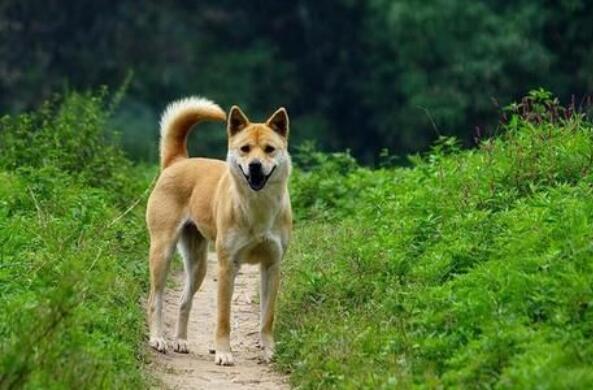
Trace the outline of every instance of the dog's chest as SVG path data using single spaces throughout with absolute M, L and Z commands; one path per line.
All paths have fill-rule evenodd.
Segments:
M 265 215 L 255 215 L 248 225 L 241 229 L 239 233 L 243 238 L 244 240 L 249 242 L 249 244 L 254 245 L 270 242 L 274 242 L 278 236 L 279 232 L 275 228 L 275 218 Z
M 229 250 L 237 256 L 237 261 L 242 262 L 257 262 L 259 258 L 270 257 L 278 258 L 282 253 L 282 228 L 280 222 L 280 218 L 283 205 L 282 201 L 284 197 L 275 195 L 265 196 L 262 194 L 252 198 L 247 202 L 243 202 L 238 209 L 238 218 L 235 224 L 225 237 L 225 241 Z
M 271 229 L 267 230 L 251 231 L 247 234 L 247 239 L 251 245 L 256 245 L 270 243 L 275 243 L 280 235 L 278 233 Z
M 255 240 L 260 241 L 265 240 L 274 234 L 274 229 L 279 212 L 280 206 L 280 200 L 273 197 L 265 197 L 252 202 L 245 210 L 246 222 L 243 228 L 245 234 L 252 237 Z
M 245 263 L 249 263 L 253 264 L 261 262 L 272 261 L 280 257 L 282 252 L 281 239 L 280 232 L 270 229 L 265 229 L 259 226 L 252 226 L 248 228 L 236 229 L 228 237 L 227 243 L 232 255 L 234 262 L 238 264 Z
M 238 251 L 248 251 L 256 247 L 267 247 L 276 250 L 280 248 L 280 241 L 281 233 L 276 222 L 276 215 L 271 215 L 263 214 L 252 214 L 250 220 L 242 226 L 235 229 L 231 237 L 232 243 L 229 244 Z

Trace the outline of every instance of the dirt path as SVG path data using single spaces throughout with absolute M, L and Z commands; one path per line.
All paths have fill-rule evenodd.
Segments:
M 173 287 L 167 288 L 165 293 L 164 320 L 169 348 L 167 354 L 153 353 L 152 372 L 162 383 L 161 387 L 172 389 L 223 389 L 227 390 L 244 389 L 288 389 L 286 378 L 273 371 L 269 366 L 260 362 L 261 352 L 257 347 L 259 321 L 258 306 L 255 299 L 259 278 L 259 267 L 244 265 L 237 276 L 232 308 L 231 345 L 236 365 L 230 367 L 218 366 L 214 364 L 214 355 L 209 353 L 208 348 L 211 344 L 215 322 L 216 304 L 216 275 L 217 267 L 215 254 L 209 254 L 207 274 L 202 286 L 195 296 L 189 322 L 188 334 L 190 354 L 180 354 L 172 351 L 171 344 L 174 336 L 178 310 L 183 284 L 182 274 L 172 275 L 176 280 Z

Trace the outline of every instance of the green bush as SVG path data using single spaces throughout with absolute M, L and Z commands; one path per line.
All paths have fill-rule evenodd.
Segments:
M 292 204 L 295 211 L 297 220 L 307 220 L 321 218 L 334 218 L 347 212 L 351 208 L 352 200 L 360 189 L 360 176 L 354 174 L 365 170 L 358 166 L 355 160 L 348 152 L 328 154 L 317 151 L 313 143 L 306 143 L 298 147 L 294 156 L 295 164 L 300 168 L 294 170 L 291 180 L 291 192 Z M 352 177 L 356 180 L 348 180 Z
M 2 119 L 0 133 L 0 290 L 0 388 L 120 388 L 141 387 L 145 385 L 141 362 L 143 354 L 140 344 L 144 333 L 144 317 L 139 300 L 145 289 L 146 272 L 145 261 L 146 240 L 141 209 L 123 213 L 149 185 L 149 172 L 146 168 L 132 166 L 116 146 L 106 138 L 104 124 L 108 115 L 103 96 L 72 94 L 65 98 L 45 105 L 37 112 Z
M 113 137 L 117 136 L 116 132 L 108 128 L 111 106 L 116 103 L 107 101 L 107 91 L 98 94 L 73 92 L 63 98 L 58 97 L 46 103 L 37 111 L 16 116 L 6 116 L 0 119 L 0 169 L 9 170 L 18 170 L 24 168 L 35 170 L 50 166 L 76 178 L 79 183 L 93 187 L 99 187 L 112 191 L 114 200 L 124 202 L 141 189 L 134 180 L 130 180 L 130 175 L 134 173 L 131 164 Z
M 500 137 L 483 141 L 477 150 L 459 151 L 454 140 L 444 139 L 428 155 L 412 157 L 414 167 L 371 170 L 355 167 L 338 174 L 332 160 L 319 169 L 295 175 L 296 183 L 320 183 L 317 201 L 314 192 L 294 188 L 294 204 L 311 208 L 297 211 L 297 215 L 340 215 L 339 219 L 301 220 L 284 266 L 285 273 L 279 316 L 278 360 L 281 367 L 291 372 L 293 383 L 303 388 L 392 388 L 396 386 L 426 388 L 591 388 L 593 381 L 593 242 L 593 128 L 590 122 L 571 109 L 563 109 L 549 94 L 538 90 L 508 110 L 509 118 Z M 339 203 L 331 202 L 336 192 L 344 190 Z

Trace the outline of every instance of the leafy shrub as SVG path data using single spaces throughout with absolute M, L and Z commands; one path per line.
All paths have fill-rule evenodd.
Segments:
M 313 143 L 305 143 L 298 147 L 294 156 L 295 164 L 300 168 L 294 170 L 291 180 L 291 197 L 297 220 L 307 220 L 321 218 L 337 218 L 351 211 L 354 206 L 353 201 L 363 189 L 363 181 L 367 178 L 371 178 L 369 170 L 359 166 L 356 161 L 348 152 L 327 154 L 317 151 Z
M 143 290 L 146 272 L 144 255 L 146 241 L 141 210 L 124 211 L 149 184 L 147 169 L 132 166 L 117 148 L 106 139 L 104 124 L 108 114 L 104 105 L 104 95 L 71 94 L 62 101 L 45 104 L 38 112 L 3 118 L 0 135 L 0 308 L 0 388 L 120 388 L 143 387 L 146 381 L 142 374 L 140 341 L 144 333 L 144 316 L 139 303 Z
M 454 140 L 444 139 L 428 155 L 411 157 L 414 167 L 371 171 L 355 167 L 333 179 L 336 187 L 345 182 L 350 189 L 338 203 L 324 202 L 324 213 L 341 215 L 340 220 L 301 222 L 284 265 L 285 277 L 279 315 L 279 366 L 291 371 L 293 382 L 303 388 L 389 388 L 398 387 L 439 388 L 590 388 L 593 384 L 593 248 L 590 241 L 593 228 L 593 125 L 570 107 L 564 110 L 546 91 L 535 91 L 517 105 L 508 108 L 508 118 L 500 137 L 483 141 L 478 150 L 459 151 Z M 307 172 L 309 183 L 328 181 L 331 168 Z M 316 205 L 303 192 L 295 191 L 297 205 Z M 302 216 L 312 211 L 300 210 Z
M 130 161 L 126 159 L 122 150 L 109 136 L 113 137 L 116 133 L 107 128 L 112 102 L 108 102 L 106 90 L 96 94 L 74 92 L 62 98 L 58 97 L 46 103 L 37 111 L 16 116 L 6 116 L 0 119 L 0 168 L 6 170 L 22 169 L 24 166 L 34 170 L 49 166 L 54 167 L 76 178 L 82 184 L 94 187 L 101 187 L 112 191 L 116 200 L 124 200 L 141 190 L 129 179 L 132 167 Z

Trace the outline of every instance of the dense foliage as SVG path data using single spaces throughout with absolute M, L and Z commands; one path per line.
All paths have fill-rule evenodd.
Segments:
M 496 138 L 482 140 L 478 149 L 463 151 L 453 138 L 441 138 L 428 154 L 411 156 L 411 168 L 393 168 L 390 155 L 384 155 L 384 168 L 363 168 L 347 153 L 325 154 L 305 144 L 295 154 L 296 167 L 290 187 L 296 214 L 295 237 L 283 267 L 284 277 L 278 319 L 278 367 L 292 373 L 292 382 L 302 388 L 485 387 L 512 388 L 591 388 L 593 377 L 593 124 L 572 106 L 563 109 L 549 93 L 539 90 L 506 109 L 504 128 Z M 0 388 L 144 388 L 148 383 L 142 372 L 144 324 L 141 296 L 146 289 L 146 240 L 141 208 L 128 208 L 143 197 L 154 172 L 149 168 L 133 166 L 113 142 L 109 119 L 114 104 L 105 95 L 71 94 L 44 104 L 39 111 L 0 119 L 0 358 Z
M 370 170 L 356 166 L 348 156 L 316 157 L 305 162 L 316 168 L 296 174 L 292 192 L 298 216 L 296 235 L 284 266 L 284 279 L 279 317 L 279 364 L 292 373 L 293 383 L 303 388 L 411 388 L 592 388 L 593 380 L 593 125 L 572 108 L 564 109 L 547 92 L 537 91 L 509 109 L 507 122 L 500 137 L 483 141 L 478 149 L 460 152 L 455 141 L 443 138 L 428 155 L 412 157 L 414 167 Z
M 144 334 L 144 315 L 139 298 L 145 290 L 146 271 L 145 262 L 146 241 L 141 210 L 124 211 L 149 186 L 148 170 L 134 167 L 123 157 L 122 152 L 105 138 L 107 114 L 104 96 L 73 95 L 47 103 L 37 112 L 1 118 L 0 126 L 0 388 L 139 388 L 145 385 L 141 362 L 143 354 L 140 344 Z
M 131 70 L 134 74 L 129 95 L 116 116 L 126 148 L 135 158 L 156 161 L 156 125 L 160 111 L 168 101 L 189 94 L 203 94 L 226 106 L 240 103 L 253 118 L 261 119 L 280 105 L 287 105 L 293 120 L 293 142 L 315 138 L 323 149 L 343 150 L 350 147 L 354 155 L 365 162 L 373 160 L 384 147 L 400 155 L 427 148 L 438 135 L 455 135 L 465 143 L 472 142 L 476 126 L 489 128 L 496 119 L 496 101 L 504 105 L 539 85 L 555 91 L 563 100 L 593 91 L 593 2 L 582 0 L 542 1 L 396 0 L 341 0 L 247 1 L 228 0 L 191 2 L 126 1 L 114 3 L 91 1 L 63 1 L 3 0 L 0 5 L 0 107 L 17 111 L 37 104 L 59 88 L 83 89 L 101 84 L 119 85 Z M 200 134 L 200 142 L 192 143 L 200 154 L 224 154 L 225 134 L 220 127 Z

